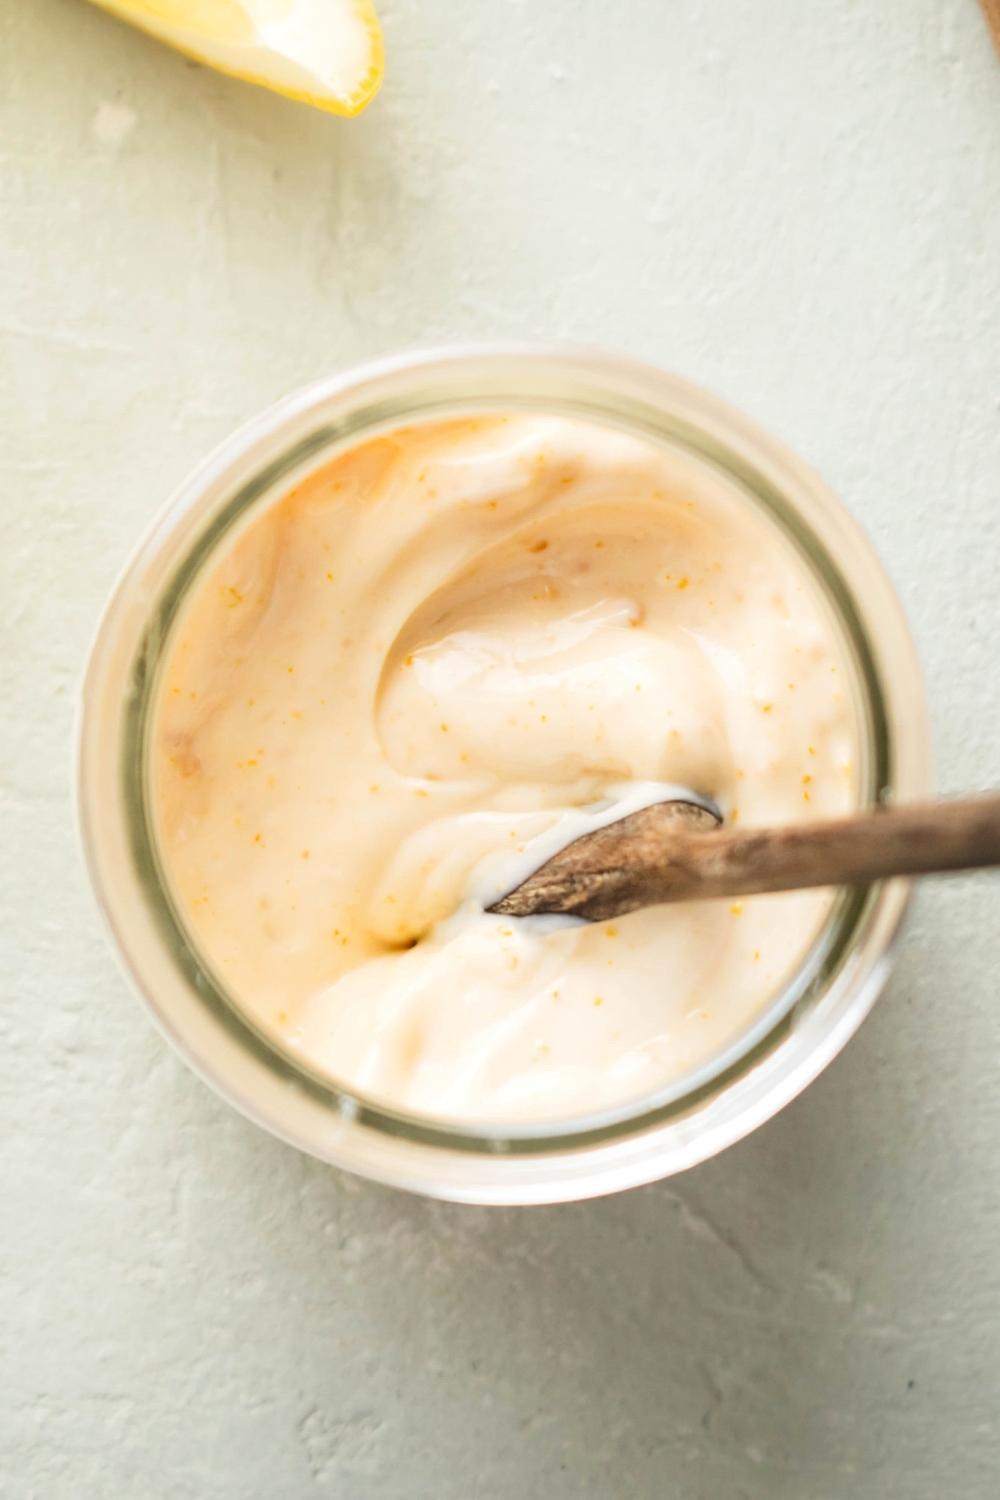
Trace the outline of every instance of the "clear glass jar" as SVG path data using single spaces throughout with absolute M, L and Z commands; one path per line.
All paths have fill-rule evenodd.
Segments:
M 780 527 L 814 577 L 853 667 L 853 690 L 863 743 L 862 801 L 906 800 L 927 792 L 929 765 L 925 700 L 916 657 L 898 601 L 868 542 L 832 494 L 808 468 L 725 404 L 674 377 L 632 361 L 585 351 L 531 347 L 477 347 L 392 358 L 322 382 L 283 401 L 236 433 L 190 478 L 161 514 L 126 567 L 100 623 L 83 687 L 77 798 L 85 851 L 96 892 L 125 966 L 161 1028 L 193 1068 L 248 1117 L 307 1152 L 372 1179 L 445 1198 L 483 1203 L 536 1203 L 585 1198 L 661 1178 L 705 1160 L 773 1115 L 823 1069 L 861 1023 L 885 981 L 909 891 L 901 881 L 843 894 L 798 972 L 754 1024 L 698 1072 L 644 1100 L 584 1118 L 532 1126 L 461 1125 L 386 1109 L 316 1075 L 254 1028 L 190 944 L 160 871 L 149 803 L 146 738 L 164 642 L 187 590 L 214 548 L 337 450 L 401 424 L 484 410 L 540 409 L 611 424 L 662 444 L 731 485 Z

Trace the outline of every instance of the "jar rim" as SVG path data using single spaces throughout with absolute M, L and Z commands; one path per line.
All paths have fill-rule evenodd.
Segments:
M 701 1067 L 651 1094 L 590 1114 L 535 1123 L 439 1120 L 387 1106 L 314 1071 L 256 1026 L 205 965 L 176 910 L 159 862 L 146 785 L 148 730 L 159 662 L 175 615 L 191 582 L 227 532 L 275 499 L 331 453 L 401 425 L 474 411 L 542 409 L 609 424 L 675 447 L 724 472 L 781 527 L 806 561 L 834 611 L 858 673 L 870 752 L 865 801 L 920 795 L 928 783 L 926 715 L 917 658 L 898 601 L 869 543 L 837 499 L 803 463 L 719 399 L 672 375 L 621 356 L 565 346 L 489 344 L 394 356 L 309 386 L 265 411 L 226 440 L 175 494 L 125 567 L 98 627 L 85 680 L 78 735 L 78 805 L 86 862 L 117 947 L 148 1006 L 183 1054 L 225 1096 L 276 1134 L 289 1136 L 288 1123 L 236 1085 L 245 1068 L 222 1070 L 194 1034 L 242 1051 L 281 1085 L 274 1097 L 310 1101 L 311 1130 L 293 1137 L 304 1149 L 363 1173 L 444 1196 L 462 1196 L 468 1171 L 435 1176 L 431 1163 L 476 1156 L 479 1201 L 524 1201 L 525 1175 L 504 1169 L 531 1158 L 533 1191 L 545 1201 L 564 1195 L 566 1157 L 607 1153 L 641 1139 L 659 1144 L 622 1179 L 623 1161 L 588 1182 L 587 1191 L 601 1191 L 668 1174 L 737 1139 L 805 1086 L 856 1029 L 881 987 L 909 893 L 900 882 L 842 894 L 797 971 L 752 1022 Z M 782 1052 L 791 1053 L 753 1109 L 727 1118 L 722 1103 Z M 213 1024 L 207 1030 L 178 1015 L 176 983 L 166 996 L 164 955 Z M 802 1016 L 839 986 L 845 992 L 811 1049 L 802 1049 Z M 349 1136 L 356 1146 L 381 1136 L 393 1146 L 393 1170 L 380 1166 L 379 1151 L 347 1150 Z M 697 1153 L 698 1119 L 712 1113 L 717 1143 Z M 140 935 L 123 916 L 146 907 Z M 116 760 L 117 794 L 106 762 Z M 316 1112 L 332 1117 L 318 1131 Z M 905 709 L 908 735 L 897 733 Z M 839 1037 L 833 1052 L 818 1044 Z

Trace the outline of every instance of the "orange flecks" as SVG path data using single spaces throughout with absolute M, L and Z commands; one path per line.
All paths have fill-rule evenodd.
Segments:
M 333 583 L 334 581 L 334 575 L 332 571 L 326 570 L 325 577 L 328 582 Z
M 604 996 L 596 995 L 593 1000 L 593 1005 L 596 1007 L 600 1007 L 604 1002 Z
M 677 590 L 685 590 L 689 585 L 690 581 L 689 577 L 685 575 L 680 578 L 677 583 Z
M 199 773 L 203 767 L 199 757 L 193 750 L 190 739 L 186 736 L 177 736 L 174 741 L 175 747 L 168 757 L 170 763 L 182 778 L 188 779 Z
M 549 546 L 548 540 L 544 539 L 539 539 L 529 545 L 528 550 L 532 553 L 540 553 L 546 550 Z
M 379 793 L 381 789 L 380 784 L 374 783 L 369 786 L 369 793 L 374 795 Z
M 731 914 L 738 917 L 744 913 L 744 902 L 734 902 L 730 907 Z
M 280 1025 L 284 1025 L 287 1024 L 289 1018 L 286 1011 L 283 1010 L 278 1012 L 277 1020 Z
M 773 704 L 769 702 L 760 705 L 761 712 L 767 714 L 771 713 L 773 708 Z
M 759 949 L 755 949 L 752 956 L 754 961 L 756 962 L 760 961 L 761 957 L 761 952 Z
M 817 753 L 816 748 L 812 745 L 807 746 L 807 752 L 810 756 L 815 757 Z
M 290 664 L 287 667 L 287 672 L 294 675 L 295 669 L 294 665 Z
M 264 842 L 263 834 L 261 832 L 257 832 L 254 836 L 254 843 L 259 846 L 263 846 Z
M 307 861 L 311 856 L 311 851 L 308 849 L 302 849 L 300 858 Z
M 446 722 L 442 722 L 439 727 L 440 728 L 440 732 L 445 733 L 449 732 L 449 726 Z
M 238 589 L 232 586 L 228 586 L 222 590 L 223 598 L 225 603 L 228 608 L 234 608 L 244 602 L 244 596 Z

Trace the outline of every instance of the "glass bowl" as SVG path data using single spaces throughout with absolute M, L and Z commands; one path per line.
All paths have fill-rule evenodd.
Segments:
M 256 1030 L 190 941 L 161 871 L 149 798 L 147 738 L 164 644 L 190 586 L 220 542 L 339 450 L 401 425 L 483 411 L 541 411 L 606 423 L 666 446 L 690 468 L 732 488 L 779 527 L 813 577 L 848 658 L 861 741 L 861 803 L 917 798 L 929 789 L 927 713 L 918 663 L 897 598 L 866 538 L 817 475 L 737 412 L 685 381 L 628 359 L 573 348 L 466 347 L 396 357 L 319 382 L 279 403 L 236 433 L 179 489 L 128 562 L 99 624 L 84 682 L 79 724 L 78 805 L 85 855 L 98 899 L 125 967 L 163 1032 L 192 1067 L 245 1115 L 301 1149 L 364 1177 L 443 1198 L 481 1203 L 525 1204 L 586 1198 L 661 1178 L 703 1161 L 768 1119 L 817 1076 L 856 1030 L 884 985 L 909 891 L 901 881 L 843 892 L 797 972 L 752 1024 L 706 1064 L 653 1095 L 587 1116 L 538 1124 L 457 1123 L 391 1109 L 309 1071 L 305 1061 Z

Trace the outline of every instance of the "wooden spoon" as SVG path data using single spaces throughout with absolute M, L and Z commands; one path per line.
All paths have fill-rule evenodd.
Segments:
M 512 918 L 540 914 L 569 914 L 593 921 L 607 920 L 641 907 L 669 902 L 745 895 L 822 886 L 860 885 L 891 876 L 914 875 L 1000 865 L 1000 793 L 972 798 L 876 809 L 842 819 L 771 829 L 724 827 L 715 813 L 695 802 L 673 800 L 651 805 L 572 841 L 489 909 Z

